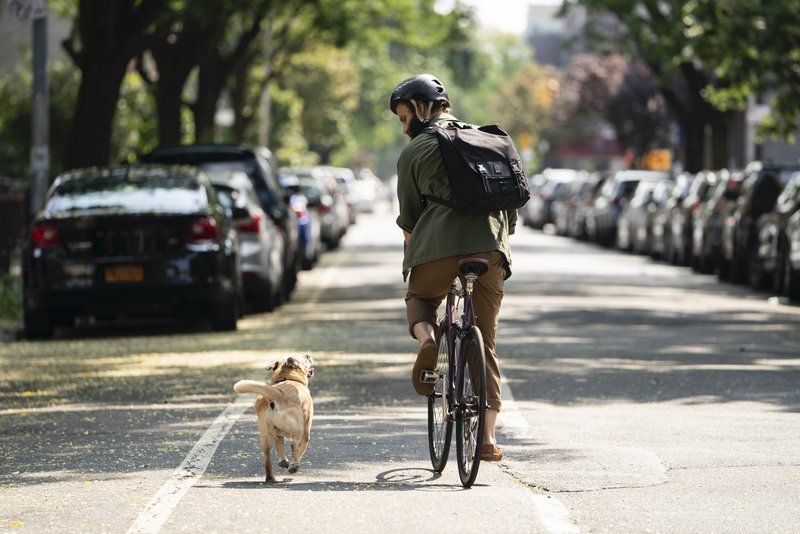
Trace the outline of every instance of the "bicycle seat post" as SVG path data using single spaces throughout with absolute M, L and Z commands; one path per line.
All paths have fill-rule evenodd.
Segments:
M 478 279 L 478 275 L 473 273 L 465 274 L 466 286 L 466 295 L 471 295 L 473 291 L 474 282 Z

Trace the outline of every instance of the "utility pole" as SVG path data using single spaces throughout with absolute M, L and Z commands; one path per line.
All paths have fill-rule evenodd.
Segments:
M 47 48 L 48 44 L 48 24 L 46 0 L 33 0 L 33 23 L 32 40 L 33 62 L 32 105 L 32 141 L 30 157 L 30 197 L 31 217 L 43 206 L 45 196 L 49 185 L 49 169 L 50 165 L 49 144 L 49 90 Z

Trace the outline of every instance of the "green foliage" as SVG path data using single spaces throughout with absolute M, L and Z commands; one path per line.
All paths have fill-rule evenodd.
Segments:
M 116 112 L 112 137 L 112 155 L 111 162 L 116 163 L 134 163 L 137 159 L 138 155 L 146 153 L 158 145 L 155 116 L 155 106 L 154 97 L 146 90 L 143 79 L 136 73 L 127 73 L 123 80 Z
M 745 109 L 749 99 L 760 95 L 771 98 L 772 113 L 761 126 L 760 133 L 785 138 L 792 138 L 797 129 L 797 123 L 800 118 L 800 17 L 800 0 L 783 0 L 779 2 L 766 2 L 759 0 L 688 0 L 683 7 L 684 35 L 687 39 L 686 54 L 714 66 L 713 73 L 716 83 L 708 86 L 703 95 L 720 110 Z
M 24 66 L 19 67 L 14 76 L 0 77 L 0 173 L 22 180 L 27 182 L 30 153 L 32 121 L 31 110 L 31 82 L 30 61 L 25 61 Z M 52 178 L 61 171 L 61 156 L 65 145 L 64 132 L 68 131 L 76 96 L 79 79 L 76 69 L 66 62 L 53 62 L 50 67 L 49 75 L 50 89 L 50 172 Z
M 5 274 L 0 274 L 0 319 L 22 319 L 22 299 L 21 278 Z
M 303 102 L 301 121 L 304 134 L 311 150 L 319 154 L 323 163 L 328 163 L 334 151 L 343 147 L 351 136 L 350 119 L 357 107 L 360 82 L 357 72 L 346 51 L 326 46 L 318 46 L 297 55 L 292 62 L 291 75 L 286 77 L 285 86 L 293 91 Z

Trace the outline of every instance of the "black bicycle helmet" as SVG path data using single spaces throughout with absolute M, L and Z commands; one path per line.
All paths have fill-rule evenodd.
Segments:
M 396 87 L 392 93 L 390 100 L 390 108 L 392 112 L 396 114 L 396 109 L 399 102 L 404 100 L 419 99 L 432 102 L 440 100 L 445 100 L 449 105 L 449 99 L 446 91 L 442 83 L 434 76 L 430 74 L 419 74 L 403 81 Z

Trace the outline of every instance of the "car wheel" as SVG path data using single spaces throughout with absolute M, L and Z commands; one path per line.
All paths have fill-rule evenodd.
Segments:
M 44 339 L 52 337 L 54 330 L 54 325 L 53 318 L 48 310 L 40 307 L 32 308 L 25 306 L 23 319 L 25 336 L 30 339 Z
M 730 264 L 726 258 L 722 257 L 719 260 L 717 267 L 717 276 L 720 281 L 730 281 Z
M 793 301 L 800 301 L 800 286 L 799 273 L 795 272 L 791 264 L 789 251 L 788 249 L 784 251 L 785 257 L 785 266 L 783 272 L 783 279 L 782 286 L 783 294 Z
M 237 294 L 235 293 L 227 296 L 223 302 L 216 306 L 216 309 L 212 315 L 211 320 L 211 325 L 214 331 L 231 331 L 237 329 L 237 323 L 239 316 L 239 310 Z

